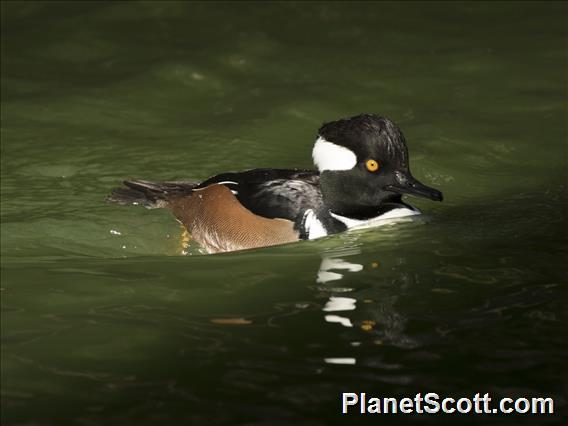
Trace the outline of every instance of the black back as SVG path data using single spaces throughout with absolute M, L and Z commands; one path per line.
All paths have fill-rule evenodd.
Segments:
M 319 185 L 319 174 L 315 171 L 295 169 L 253 169 L 248 171 L 223 173 L 212 177 L 201 183 L 196 189 L 202 188 L 212 184 L 221 182 L 235 193 L 237 198 L 247 209 L 256 214 L 268 218 L 282 218 L 297 222 L 307 209 L 319 210 L 324 205 Z

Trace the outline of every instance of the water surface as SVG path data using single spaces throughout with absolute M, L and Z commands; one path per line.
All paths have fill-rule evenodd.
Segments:
M 460 397 L 489 391 L 493 397 L 552 396 L 558 410 L 566 409 L 566 346 L 567 10 L 565 3 L 371 3 L 2 2 L 1 86 L 2 424 L 325 424 L 341 420 L 339 393 L 347 391 L 402 397 L 425 391 Z M 258 167 L 311 167 L 310 150 L 320 123 L 365 112 L 387 115 L 401 126 L 408 141 L 412 170 L 417 179 L 444 191 L 445 202 L 412 201 L 427 214 L 418 220 L 279 247 L 203 257 L 194 245 L 182 256 L 179 226 L 168 212 L 105 204 L 105 196 L 125 178 L 200 180 L 218 172 Z M 561 423 L 559 417 L 458 418 L 487 423 Z M 439 420 L 431 417 L 378 417 L 372 421 L 427 423 Z

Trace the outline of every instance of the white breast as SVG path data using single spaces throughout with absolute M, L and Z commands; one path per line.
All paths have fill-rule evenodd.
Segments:
M 402 207 L 393 209 L 381 215 L 369 219 L 363 220 L 355 219 L 343 216 L 330 212 L 333 217 L 346 225 L 348 229 L 359 228 L 357 229 L 375 227 L 395 223 L 406 217 L 422 214 L 417 208 L 408 208 Z

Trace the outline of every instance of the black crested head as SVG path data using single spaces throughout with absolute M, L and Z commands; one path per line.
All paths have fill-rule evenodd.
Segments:
M 324 123 L 318 132 L 318 135 L 327 141 L 348 148 L 356 154 L 358 159 L 362 159 L 375 156 L 379 154 L 385 159 L 393 160 L 397 159 L 405 166 L 408 161 L 408 155 L 405 138 L 400 129 L 394 122 L 387 118 L 372 114 L 361 114 L 352 117 L 331 122 Z
M 320 183 L 324 200 L 333 212 L 351 217 L 370 217 L 378 211 L 384 211 L 386 205 L 398 206 L 402 205 L 402 195 L 405 194 L 427 198 L 438 201 L 442 201 L 442 193 L 417 181 L 410 172 L 406 142 L 402 132 L 396 124 L 387 118 L 371 114 L 362 114 L 353 117 L 326 123 L 319 129 L 318 138 L 314 146 L 313 153 L 314 162 L 321 173 Z

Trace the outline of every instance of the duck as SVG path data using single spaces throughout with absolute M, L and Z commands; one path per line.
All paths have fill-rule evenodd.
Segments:
M 408 151 L 405 138 L 399 127 L 389 118 L 366 113 L 325 123 L 319 129 L 311 153 L 316 170 L 298 169 L 257 168 L 238 172 L 224 172 L 200 181 L 174 181 L 156 182 L 136 179 L 123 181 L 123 186 L 112 189 L 107 201 L 120 204 L 169 209 L 191 237 L 208 253 L 216 253 L 250 249 L 316 239 L 361 227 L 377 226 L 389 219 L 418 215 L 421 211 L 402 199 L 405 195 L 443 201 L 443 192 L 420 183 L 410 172 Z

